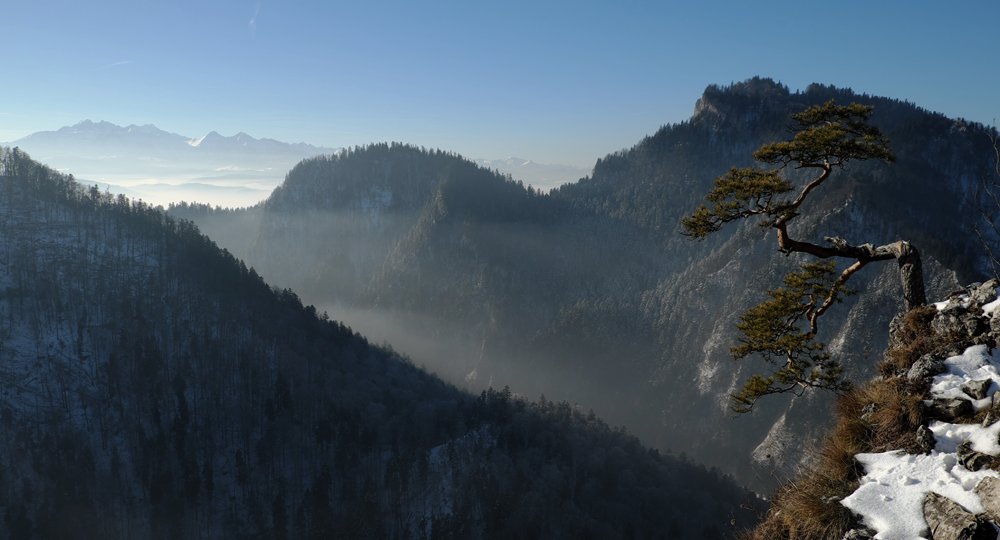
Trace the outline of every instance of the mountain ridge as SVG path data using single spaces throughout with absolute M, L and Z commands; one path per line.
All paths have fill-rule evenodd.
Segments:
M 183 201 L 207 203 L 229 207 L 249 207 L 265 199 L 268 193 L 280 184 L 283 175 L 299 161 L 316 155 L 341 153 L 345 148 L 318 147 L 303 142 L 286 143 L 269 138 L 257 139 L 243 132 L 227 137 L 213 131 L 201 137 L 193 138 L 161 130 L 152 124 L 121 126 L 105 121 L 84 120 L 72 126 L 66 126 L 54 131 L 41 131 L 5 144 L 21 148 L 60 169 L 73 172 L 77 178 L 100 184 L 101 188 L 129 194 L 155 204 L 166 205 Z M 589 169 L 564 165 L 539 164 L 533 161 L 510 157 L 499 160 L 477 159 L 477 163 L 515 177 L 546 191 L 568 182 L 573 182 L 589 173 Z M 143 188 L 150 183 L 177 186 L 170 190 Z M 216 173 L 220 170 L 243 171 L 224 178 Z M 201 183 L 208 183 L 213 189 L 199 189 L 193 184 L 196 179 Z M 234 186 L 245 188 L 242 192 L 230 188 Z
M 271 190 L 280 183 L 285 172 L 302 159 L 325 153 L 336 153 L 342 149 L 318 147 L 302 143 L 290 144 L 267 138 L 257 139 L 241 132 L 228 138 L 213 131 L 197 140 L 161 130 L 152 124 L 122 127 L 109 122 L 84 120 L 72 126 L 66 126 L 55 131 L 41 131 L 8 144 L 18 147 L 59 169 L 73 172 L 76 178 L 89 184 L 99 184 L 102 189 L 114 189 L 155 204 L 165 205 L 183 200 L 234 204 L 238 206 L 251 206 L 264 199 Z
M 463 394 L 388 347 L 380 347 L 306 304 L 291 290 L 273 287 L 185 220 L 177 220 L 144 203 L 90 189 L 18 152 L 0 147 L 0 399 L 0 504 L 5 510 L 4 524 L 11 538 L 233 538 L 402 537 L 521 538 L 526 531 L 570 537 L 718 537 L 730 521 L 752 522 L 746 514 L 734 515 L 740 502 L 754 496 L 713 471 L 642 447 L 634 436 L 562 401 L 528 401 L 506 389 Z
M 138 135 L 158 141 L 166 141 L 182 148 L 178 143 L 183 142 L 192 148 L 198 148 L 201 141 L 209 140 L 212 144 L 221 146 L 231 151 L 241 148 L 256 152 L 287 152 L 293 150 L 304 157 L 324 153 L 335 153 L 343 149 L 337 148 L 318 147 L 305 143 L 285 143 L 269 138 L 257 139 L 243 132 L 230 136 L 223 136 L 214 130 L 199 138 L 192 138 L 159 129 L 153 124 L 120 126 L 107 121 L 95 122 L 87 119 L 70 126 L 66 126 L 54 131 L 43 131 L 32 133 L 25 137 L 3 144 L 9 146 L 26 146 L 26 151 L 33 151 L 33 147 L 40 144 L 67 144 L 73 139 L 91 141 L 102 137 L 123 140 L 127 137 L 132 137 L 130 144 L 137 146 L 148 145 L 149 141 L 134 138 Z M 98 144 L 110 144 L 105 138 Z
M 986 271 L 980 244 L 964 234 L 978 218 L 965 207 L 965 193 L 971 193 L 989 143 L 982 126 L 929 113 L 911 104 L 818 84 L 795 94 L 771 80 L 756 78 L 726 87 L 708 86 L 691 120 L 665 127 L 628 149 L 600 158 L 589 176 L 544 194 L 484 170 L 410 149 L 410 162 L 397 160 L 390 145 L 373 145 L 355 153 L 329 157 L 329 168 L 314 161 L 290 173 L 282 197 L 316 204 L 328 200 L 332 209 L 347 199 L 315 197 L 316 190 L 345 181 L 339 171 L 377 165 L 385 172 L 437 160 L 436 180 L 422 183 L 423 219 L 412 209 L 405 228 L 393 213 L 374 215 L 343 239 L 360 247 L 369 242 L 392 248 L 339 257 L 322 242 L 332 230 L 315 224 L 324 214 L 297 215 L 294 205 L 240 214 L 190 214 L 209 235 L 243 255 L 252 242 L 257 249 L 246 261 L 259 269 L 289 257 L 264 257 L 268 245 L 309 253 L 318 264 L 290 281 L 277 280 L 318 304 L 370 322 L 368 331 L 390 341 L 418 338 L 428 350 L 425 362 L 457 384 L 507 383 L 519 393 L 548 395 L 579 402 L 632 427 L 650 445 L 693 453 L 763 491 L 769 488 L 754 468 L 794 469 L 807 445 L 757 452 L 772 430 L 788 429 L 806 439 L 818 434 L 830 401 L 817 394 L 793 402 L 777 399 L 751 418 L 728 422 L 727 397 L 753 369 L 753 361 L 734 364 L 728 354 L 738 314 L 761 300 L 763 290 L 745 288 L 744 283 L 777 284 L 801 259 L 778 257 L 774 238 L 753 227 L 735 227 L 697 245 L 678 234 L 680 218 L 696 208 L 716 177 L 734 166 L 751 165 L 750 153 L 766 142 L 783 139 L 789 113 L 834 99 L 875 104 L 874 122 L 892 137 L 899 159 L 891 168 L 857 163 L 836 178 L 797 226 L 797 237 L 841 236 L 853 243 L 911 240 L 924 251 L 930 294 L 940 294 Z M 849 333 L 848 328 L 876 328 L 887 323 L 900 309 L 898 276 L 886 265 L 868 268 L 852 280 L 867 295 L 827 315 L 821 340 L 833 344 L 851 376 L 864 377 L 873 367 L 865 363 L 865 347 L 880 348 L 885 339 L 873 332 Z M 227 217 L 243 220 L 239 230 L 222 233 Z M 440 346 L 448 341 L 460 344 L 450 353 Z M 760 463 L 752 455 L 776 456 Z M 340 275 L 354 276 L 347 287 Z M 193 210 L 176 207 L 177 216 Z

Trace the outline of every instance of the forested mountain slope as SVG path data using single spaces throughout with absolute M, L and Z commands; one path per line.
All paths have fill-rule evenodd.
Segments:
M 755 79 L 725 87 L 708 87 L 689 121 L 664 127 L 630 149 L 599 159 L 591 176 L 546 195 L 450 155 L 397 144 L 374 145 L 300 163 L 267 201 L 250 210 L 226 211 L 184 205 L 170 211 L 196 220 L 209 235 L 283 286 L 398 345 L 452 381 L 478 389 L 508 383 L 516 392 L 569 400 L 629 426 L 649 444 L 688 452 L 764 490 L 771 469 L 790 470 L 802 457 L 812 433 L 827 417 L 827 398 L 813 395 L 795 402 L 778 398 L 762 404 L 752 416 L 731 420 L 727 396 L 758 368 L 753 361 L 734 363 L 729 355 L 739 314 L 765 297 L 801 259 L 777 256 L 775 240 L 754 226 L 734 227 L 700 244 L 679 235 L 679 219 L 697 208 L 714 179 L 732 167 L 749 165 L 751 152 L 767 142 L 785 138 L 789 114 L 831 99 L 875 105 L 873 121 L 889 135 L 898 160 L 891 166 L 859 162 L 840 172 L 811 199 L 794 235 L 821 243 L 824 236 L 840 236 L 855 244 L 910 240 L 924 252 L 929 296 L 946 295 L 955 285 L 956 270 L 968 282 L 986 269 L 979 244 L 970 232 L 977 215 L 965 205 L 978 186 L 991 147 L 983 127 L 928 112 L 908 103 L 817 85 L 797 94 L 768 79 Z M 821 335 L 854 378 L 870 377 L 878 350 L 885 346 L 884 328 L 902 306 L 898 276 L 889 264 L 868 267 L 851 280 L 864 294 L 825 315 Z
M 734 166 L 751 165 L 750 153 L 766 142 L 787 139 L 788 114 L 832 99 L 874 105 L 873 123 L 886 131 L 898 159 L 891 167 L 871 162 L 850 164 L 812 197 L 792 235 L 821 244 L 825 236 L 840 236 L 855 244 L 869 242 L 880 245 L 901 239 L 911 241 L 923 251 L 929 298 L 956 290 L 955 271 L 966 281 L 980 279 L 986 271 L 983 250 L 971 228 L 980 215 L 968 205 L 986 172 L 991 151 L 985 128 L 922 110 L 911 104 L 818 85 L 795 95 L 771 81 L 755 79 L 726 88 L 708 87 L 689 122 L 666 127 L 628 151 L 610 155 L 597 164 L 592 177 L 564 187 L 555 195 L 572 200 L 576 208 L 630 223 L 652 237 L 661 238 L 668 255 L 663 265 L 675 271 L 659 280 L 656 288 L 642 292 L 638 316 L 651 326 L 661 347 L 659 358 L 647 358 L 648 376 L 642 401 L 659 413 L 656 444 L 667 445 L 681 432 L 705 451 L 733 446 L 750 454 L 759 473 L 777 469 L 787 475 L 800 457 L 816 427 L 825 423 L 828 396 L 814 395 L 798 402 L 776 398 L 749 417 L 728 421 L 727 396 L 759 369 L 754 360 L 733 364 L 728 349 L 739 342 L 735 326 L 744 310 L 766 298 L 763 289 L 779 287 L 782 277 L 806 259 L 778 256 L 775 236 L 750 224 L 725 230 L 703 243 L 692 242 L 678 234 L 680 218 L 696 209 L 715 178 Z M 895 263 L 868 267 L 852 278 L 851 286 L 863 293 L 828 312 L 821 324 L 821 338 L 847 367 L 851 378 L 863 381 L 872 375 L 890 319 L 902 309 L 902 295 Z M 712 410 L 716 420 L 693 420 L 699 413 Z
M 371 345 L 365 338 L 301 302 L 294 292 L 269 287 L 259 275 L 199 233 L 198 228 L 145 205 L 87 189 L 16 151 L 0 149 L 0 503 L 4 516 L 3 538 L 44 538 L 668 538 L 718 536 L 734 518 L 744 522 L 749 515 L 736 507 L 752 496 L 715 472 L 643 448 L 635 437 L 563 402 L 529 402 L 505 390 L 466 394 L 419 369 L 391 349 Z

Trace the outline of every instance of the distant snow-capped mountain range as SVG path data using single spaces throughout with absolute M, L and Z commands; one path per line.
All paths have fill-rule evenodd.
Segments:
M 213 131 L 198 139 L 164 131 L 151 124 L 140 126 L 134 124 L 124 127 L 105 121 L 96 122 L 85 120 L 72 126 L 67 126 L 55 131 L 45 131 L 37 132 L 7 144 L 21 146 L 30 152 L 30 148 L 55 151 L 66 150 L 72 154 L 75 149 L 97 146 L 121 153 L 127 151 L 190 151 L 196 149 L 203 151 L 226 153 L 236 152 L 253 154 L 286 155 L 302 158 L 325 153 L 337 153 L 341 148 L 318 147 L 304 143 L 287 143 L 267 138 L 257 139 L 243 132 L 227 137 Z
M 183 200 L 233 207 L 250 206 L 266 198 L 296 163 L 315 155 L 337 153 L 341 148 L 319 147 L 303 143 L 290 144 L 267 138 L 257 139 L 243 132 L 227 137 L 213 131 L 198 139 L 162 130 L 151 124 L 122 126 L 105 121 L 84 121 L 57 130 L 37 132 L 4 145 L 19 147 L 37 160 L 75 176 L 80 181 L 155 204 L 165 205 Z
M 37 160 L 74 176 L 82 182 L 165 206 L 172 202 L 194 201 L 227 207 L 250 206 L 266 198 L 296 163 L 316 155 L 339 153 L 343 148 L 320 147 L 304 143 L 287 143 L 268 138 L 255 138 L 243 132 L 228 137 L 213 131 L 198 139 L 162 130 L 151 124 L 122 126 L 105 121 L 84 121 L 52 131 L 41 131 L 1 145 L 21 148 Z M 503 159 L 473 159 L 481 167 L 500 171 L 544 191 L 586 176 L 591 170 L 576 166 L 542 164 L 521 158 L 510 157 Z
M 567 165 L 537 163 L 533 161 L 515 157 L 494 160 L 478 159 L 472 161 L 484 168 L 497 170 L 505 174 L 510 174 L 513 178 L 521 180 L 545 191 L 549 190 L 565 183 L 571 183 L 591 174 L 593 168 L 589 168 Z

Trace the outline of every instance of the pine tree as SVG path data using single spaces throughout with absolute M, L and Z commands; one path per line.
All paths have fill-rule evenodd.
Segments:
M 716 180 L 705 199 L 714 206 L 703 205 L 693 214 L 681 220 L 687 236 L 700 241 L 732 222 L 756 218 L 762 228 L 776 230 L 780 253 L 807 253 L 821 259 L 842 258 L 855 261 L 837 276 L 834 261 L 810 263 L 785 278 L 785 288 L 768 291 L 772 299 L 752 308 L 741 317 L 742 344 L 731 349 L 735 359 L 758 353 L 770 364 L 782 364 L 768 376 L 753 375 L 740 392 L 732 395 L 731 408 L 738 413 L 750 412 L 758 398 L 775 393 L 799 393 L 810 387 L 842 392 L 851 386 L 841 378 L 843 367 L 824 351 L 824 344 L 815 341 L 818 318 L 850 292 L 845 285 L 852 275 L 871 262 L 894 259 L 899 263 L 906 310 L 925 304 L 921 262 L 918 250 L 903 240 L 875 248 L 871 243 L 853 247 L 840 237 L 826 237 L 826 246 L 795 240 L 789 235 L 788 224 L 804 212 L 802 207 L 810 193 L 829 179 L 835 169 L 842 169 L 850 161 L 880 160 L 888 165 L 895 160 L 888 139 L 878 127 L 868 123 L 873 107 L 855 104 L 840 107 L 833 100 L 792 115 L 792 140 L 769 143 L 752 154 L 757 161 L 779 166 L 770 170 L 754 167 L 734 168 Z M 801 186 L 782 173 L 789 165 L 796 169 L 815 169 L 819 175 Z

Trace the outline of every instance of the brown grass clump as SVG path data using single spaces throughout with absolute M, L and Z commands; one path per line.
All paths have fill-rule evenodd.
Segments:
M 925 381 L 912 382 L 902 378 L 893 378 L 873 381 L 844 396 L 839 402 L 852 401 L 854 407 L 865 407 L 860 403 L 874 404 L 874 409 L 867 419 L 857 417 L 854 421 L 869 425 L 872 435 L 867 445 L 866 452 L 880 452 L 901 449 L 911 452 L 919 452 L 923 450 L 916 439 L 916 430 L 925 422 L 923 402 L 930 387 Z M 846 418 L 848 414 L 841 413 Z
M 932 327 L 931 323 L 937 311 L 934 306 L 930 305 L 916 308 L 908 312 L 904 317 L 902 326 L 895 336 L 898 345 L 887 351 L 885 361 L 879 365 L 878 370 L 883 377 L 890 377 L 897 376 L 909 370 L 913 363 L 923 355 L 931 352 L 939 345 L 941 340 Z
M 849 482 L 820 470 L 814 470 L 801 477 L 798 481 L 785 485 L 777 491 L 772 502 L 772 510 L 765 521 L 752 531 L 747 531 L 738 537 L 743 540 L 765 540 L 789 538 L 816 540 L 840 540 L 844 535 L 857 521 L 850 511 L 838 502 L 856 489 L 858 482 Z

